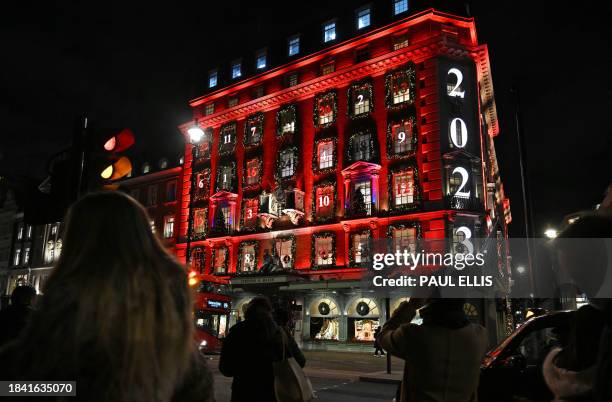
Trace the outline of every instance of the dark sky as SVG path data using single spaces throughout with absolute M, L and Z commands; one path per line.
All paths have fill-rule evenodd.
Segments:
M 12 174 L 43 176 L 46 157 L 70 143 L 76 116 L 85 112 L 101 126 L 132 128 L 137 137 L 136 159 L 154 161 L 163 156 L 174 157 L 181 152 L 183 142 L 175 126 L 191 118 L 187 102 L 204 82 L 208 68 L 262 47 L 275 38 L 288 36 L 303 27 L 320 23 L 342 9 L 354 9 L 368 1 L 328 1 L 312 0 L 307 2 L 163 2 L 70 2 L 50 1 L 39 4 L 23 2 L 4 9 L 0 18 L 0 80 L 2 133 L 0 137 L 0 171 Z M 564 214 L 589 207 L 598 202 L 604 189 L 612 180 L 612 73 L 609 12 L 600 2 L 472 1 L 470 10 L 476 19 L 480 41 L 489 45 L 501 132 L 496 142 L 499 161 L 507 195 L 511 198 L 514 218 L 511 232 L 517 236 L 522 230 L 521 191 L 514 121 L 515 103 L 509 88 L 518 86 L 521 98 L 522 120 L 527 149 L 528 175 L 537 232 L 541 233 L 546 225 L 558 223 Z

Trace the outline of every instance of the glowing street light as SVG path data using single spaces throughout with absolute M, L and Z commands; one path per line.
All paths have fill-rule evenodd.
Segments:
M 204 131 L 196 124 L 188 129 L 187 132 L 189 136 L 190 141 L 192 144 L 196 144 L 200 142 L 204 136 Z
M 522 275 L 523 274 L 527 271 L 526 270 L 525 266 L 520 265 L 522 266 L 516 266 L 516 271 L 517 273 Z
M 552 228 L 547 228 L 544 233 L 547 238 L 552 239 L 556 238 L 558 234 L 557 230 Z

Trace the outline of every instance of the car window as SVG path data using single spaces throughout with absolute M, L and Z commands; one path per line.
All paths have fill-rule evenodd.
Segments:
M 545 328 L 531 332 L 525 337 L 518 346 L 518 352 L 524 356 L 527 362 L 527 365 L 537 365 L 541 364 L 548 353 L 552 348 L 559 345 L 559 341 L 554 328 Z

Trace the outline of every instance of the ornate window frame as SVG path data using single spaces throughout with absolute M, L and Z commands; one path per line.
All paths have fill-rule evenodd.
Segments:
M 273 241 L 274 252 L 276 253 L 277 252 L 276 248 L 277 244 L 277 242 L 282 242 L 290 240 L 292 241 L 291 248 L 291 265 L 290 269 L 295 269 L 296 253 L 297 245 L 296 236 L 291 234 L 290 235 L 286 235 L 280 236 L 275 237 Z M 282 261 L 281 259 L 281 263 L 282 265 Z
M 295 180 L 300 166 L 299 153 L 298 147 L 294 145 L 290 145 L 282 148 L 279 150 L 277 159 L 276 160 L 275 177 L 278 182 L 284 182 L 288 181 Z M 293 174 L 290 176 L 282 177 L 282 171 L 281 158 L 283 154 L 288 151 L 293 152 L 294 163 L 294 167 Z
M 338 115 L 337 96 L 337 90 L 330 90 L 325 92 L 321 93 L 315 95 L 314 99 L 313 108 L 313 115 L 314 127 L 318 129 L 325 128 L 330 126 L 336 123 Z M 320 111 L 319 102 L 326 100 L 331 102 L 330 108 L 331 110 L 332 116 L 330 121 L 325 123 L 320 123 Z
M 264 129 L 264 113 L 259 112 L 254 114 L 247 117 L 245 121 L 243 142 L 245 149 L 249 149 L 257 147 L 263 143 Z M 253 126 L 257 127 L 260 133 L 260 138 L 258 142 L 249 141 L 250 137 L 249 127 Z
M 257 230 L 257 218 L 255 218 L 255 225 L 252 227 L 248 226 L 250 227 L 245 226 L 246 224 L 245 214 L 247 201 L 248 202 L 253 201 L 257 201 L 257 206 L 259 210 L 259 196 L 254 196 L 256 197 L 248 198 L 243 198 L 242 201 L 240 216 L 240 231 L 243 232 L 252 232 Z
M 337 206 L 337 185 L 335 180 L 326 180 L 313 185 L 313 207 L 312 209 L 314 217 L 314 221 L 318 223 L 322 223 L 333 222 L 336 218 L 335 214 Z M 329 216 L 322 217 L 317 214 L 317 191 L 321 188 L 330 187 L 330 185 L 333 189 L 333 196 L 330 202 L 331 215 Z
M 415 101 L 416 75 L 416 70 L 414 62 L 408 62 L 407 64 L 399 68 L 387 72 L 385 76 L 385 101 L 387 109 L 393 110 L 402 108 L 408 105 L 413 105 Z M 408 78 L 408 93 L 409 99 L 398 104 L 393 103 L 393 99 L 394 91 L 393 92 L 394 82 L 399 78 Z
M 421 208 L 421 194 L 419 178 L 419 171 L 417 163 L 413 160 L 406 163 L 390 166 L 388 170 L 388 188 L 390 199 L 388 204 L 390 212 L 404 212 L 417 210 Z M 405 204 L 398 206 L 395 205 L 395 197 L 393 181 L 393 174 L 395 174 L 410 170 L 411 168 L 413 171 L 414 188 L 413 201 L 411 204 Z
M 211 260 L 211 264 L 210 271 L 212 275 L 225 275 L 229 274 L 228 270 L 229 264 L 230 250 L 227 245 L 221 245 L 219 246 L 213 246 L 212 249 Z M 220 249 L 225 249 L 226 253 L 225 255 L 225 259 L 223 263 L 223 268 L 224 272 L 215 272 L 215 263 L 217 254 Z
M 350 85 L 348 89 L 347 96 L 347 115 L 352 119 L 358 119 L 370 116 L 373 112 L 375 104 L 374 99 L 373 84 L 371 79 L 368 78 L 363 80 L 355 82 Z M 369 104 L 369 110 L 366 112 L 358 114 L 355 114 L 355 105 L 353 101 L 352 102 L 353 92 L 354 92 L 359 90 L 365 90 L 368 92 Z
M 218 163 L 217 168 L 217 173 L 215 181 L 215 191 L 217 192 L 222 191 L 235 192 L 237 185 L 237 180 L 238 180 L 236 168 L 236 162 L 232 160 L 228 161 L 227 160 L 222 162 Z M 224 167 L 230 167 L 230 174 L 232 178 L 232 182 L 230 184 L 230 188 L 228 189 L 220 186 L 220 178 Z
M 194 180 L 196 180 L 196 183 L 194 187 L 195 191 L 194 197 L 194 201 L 203 201 L 209 199 L 210 195 L 211 181 L 211 169 L 208 167 L 195 172 Z M 201 191 L 197 183 L 198 175 L 207 175 L 208 178 L 204 186 Z
M 317 139 L 314 143 L 313 155 L 314 155 L 312 168 L 314 173 L 320 174 L 324 174 L 334 172 L 336 168 L 338 160 L 338 151 L 337 153 L 338 146 L 336 137 L 328 137 Z M 330 167 L 324 168 L 320 168 L 319 154 L 318 150 L 320 143 L 331 142 L 332 144 L 332 163 Z
M 259 241 L 255 240 L 248 240 L 240 242 L 238 249 L 238 260 L 236 265 L 237 269 L 236 273 L 240 275 L 241 274 L 247 274 L 253 272 L 258 272 L 258 261 L 259 245 Z M 243 252 L 247 246 L 254 246 L 254 271 L 243 272 L 242 262 Z
M 249 190 L 258 189 L 261 185 L 261 179 L 263 175 L 262 173 L 263 167 L 263 160 L 262 156 L 258 155 L 251 157 L 247 157 L 245 156 L 244 160 L 243 177 L 243 181 L 242 186 L 243 190 Z M 257 182 L 252 184 L 247 184 L 247 163 L 253 159 L 257 159 L 258 178 Z
M 192 267 L 194 269 L 198 272 L 200 273 L 204 273 L 205 272 L 206 264 L 206 248 L 203 246 L 196 246 L 191 249 L 191 254 L 190 258 Z M 200 256 L 197 267 L 196 265 L 196 260 L 194 257 L 196 253 L 196 252 L 200 252 Z
M 416 114 L 412 110 L 408 117 L 395 119 L 391 118 L 388 119 L 387 128 L 387 155 L 388 159 L 398 159 L 415 156 L 418 144 L 418 128 L 416 122 Z M 394 150 L 393 126 L 402 124 L 408 124 L 412 127 L 411 150 L 399 153 L 395 153 Z
M 337 249 L 336 248 L 336 233 L 331 231 L 323 231 L 312 234 L 311 253 L 311 265 L 312 269 L 326 269 L 335 267 L 337 259 L 336 258 Z M 316 262 L 317 259 L 316 254 L 316 240 L 322 238 L 326 238 L 329 237 L 332 239 L 332 263 L 328 265 L 318 265 Z
M 195 160 L 196 163 L 202 161 L 211 159 L 211 151 L 213 139 L 213 134 L 214 132 L 212 127 L 204 128 L 204 135 L 202 138 L 200 144 L 196 145 Z
M 300 129 L 298 120 L 297 103 L 290 103 L 292 104 L 287 104 L 280 107 L 276 114 L 276 136 L 279 138 L 283 137 L 287 135 L 297 135 Z M 293 114 L 294 132 L 283 132 L 281 125 L 281 119 L 284 114 Z
M 350 164 L 360 161 L 371 162 L 378 160 L 378 150 L 376 146 L 376 140 L 375 142 L 376 133 L 375 129 L 366 126 L 361 126 L 354 130 L 349 136 L 346 148 L 346 161 Z M 353 144 L 358 135 L 369 134 L 370 136 L 369 144 L 370 146 L 370 157 L 368 160 L 360 159 L 353 159 Z
M 219 134 L 218 155 L 220 156 L 229 155 L 235 152 L 237 141 L 237 123 L 235 120 L 227 123 L 223 124 L 219 130 Z M 226 131 L 230 131 L 233 136 L 233 140 L 231 143 L 231 150 L 229 144 L 226 149 L 223 140 Z
M 417 242 L 421 240 L 422 234 L 421 222 L 417 220 L 411 220 L 409 221 L 403 221 L 395 222 L 389 225 L 387 229 L 387 237 L 392 243 L 393 239 L 393 230 L 397 230 L 413 228 L 416 229 L 416 235 L 415 239 Z M 395 252 L 394 248 L 392 251 Z M 393 247 L 393 244 L 390 245 Z
M 358 235 L 362 235 L 367 234 L 369 243 L 373 239 L 372 234 L 372 230 L 367 228 L 364 228 L 349 232 L 349 267 L 366 267 L 367 263 L 362 262 L 358 263 L 355 261 L 353 236 Z
M 203 207 L 197 207 L 193 209 L 193 229 L 192 227 L 193 235 L 192 233 L 193 240 L 200 240 L 205 238 L 207 234 L 208 230 L 208 216 L 209 210 L 207 206 Z M 198 210 L 202 210 L 204 214 L 204 230 L 200 233 L 196 233 L 196 222 L 195 224 L 196 216 L 196 211 L 200 211 Z

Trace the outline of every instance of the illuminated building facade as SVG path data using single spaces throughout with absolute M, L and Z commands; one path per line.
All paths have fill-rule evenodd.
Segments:
M 191 227 L 191 268 L 216 281 L 226 281 L 234 291 L 233 320 L 241 319 L 243 305 L 255 294 L 266 294 L 293 306 L 296 336 L 305 341 L 371 341 L 373 330 L 385 317 L 386 304 L 359 287 L 368 257 L 366 246 L 370 239 L 390 238 L 397 247 L 405 247 L 419 239 L 486 237 L 499 242 L 500 277 L 508 281 L 507 251 L 505 245 L 510 212 L 498 171 L 494 147 L 498 126 L 487 47 L 477 42 L 474 20 L 428 9 L 414 14 L 400 8 L 396 20 L 382 27 L 370 27 L 370 9 L 355 10 L 356 36 L 343 41 L 333 22 L 323 24 L 321 36 L 325 49 L 309 54 L 300 53 L 300 34 L 287 38 L 285 51 L 289 62 L 279 67 L 266 66 L 266 50 L 255 55 L 256 74 L 245 78 L 243 62 L 233 62 L 227 74 L 233 78 L 221 86 L 221 69 L 211 70 L 208 77 L 209 93 L 190 102 L 194 120 L 179 127 L 186 138 L 194 123 L 206 133 L 200 143 L 186 145 L 177 254 L 186 261 L 188 231 Z M 465 304 L 468 314 L 491 328 L 493 340 L 501 336 L 496 330 L 504 326 L 502 310 L 494 301 Z M 406 297 L 400 291 L 388 300 L 391 311 Z

